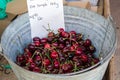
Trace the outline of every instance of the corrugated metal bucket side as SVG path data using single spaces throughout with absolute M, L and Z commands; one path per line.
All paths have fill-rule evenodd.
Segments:
M 31 42 L 32 42 L 31 36 L 31 32 L 29 20 L 28 15 L 27 13 L 20 16 L 9 25 L 3 34 L 1 40 L 1 44 L 3 49 L 4 55 L 9 62 L 15 74 L 18 78 L 20 80 L 60 80 L 98 80 L 102 80 L 102 78 L 104 74 L 108 64 L 115 50 L 116 46 L 116 35 L 115 30 L 111 22 L 107 20 L 101 16 L 88 10 L 79 8 L 64 6 L 65 23 L 65 27 L 67 31 L 74 30 L 77 32 L 84 34 L 84 38 L 90 38 L 97 49 L 94 55 L 101 58 L 101 61 L 97 64 L 89 68 L 74 73 L 64 74 L 44 74 L 31 72 L 20 67 L 14 63 L 16 60 L 16 55 L 23 52 L 24 47 Z

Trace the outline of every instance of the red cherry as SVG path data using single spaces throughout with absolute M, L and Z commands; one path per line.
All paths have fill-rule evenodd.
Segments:
M 44 46 L 45 49 L 50 49 L 50 44 L 48 43 L 47 42 Z
M 78 62 L 78 60 L 76 63 L 77 67 L 81 66 L 82 62 Z
M 30 57 L 27 61 L 27 63 L 33 63 L 33 59 L 31 58 Z
M 61 36 L 67 38 L 69 37 L 69 33 L 64 31 L 64 32 L 61 33 Z
M 79 57 L 78 56 L 74 56 L 72 60 L 75 62 L 78 62 L 79 61 Z
M 33 41 L 40 41 L 40 38 L 39 37 L 35 37 L 34 36 Z
M 73 65 L 69 63 L 68 65 L 68 69 L 71 70 L 73 69 Z
M 75 43 L 72 45 L 76 48 L 75 49 L 79 47 L 79 44 Z
M 58 31 L 60 33 L 64 31 L 64 29 L 63 28 L 59 28 Z
M 29 68 L 30 71 L 34 71 L 32 70 L 36 67 L 35 63 L 30 63 Z
M 58 47 L 58 43 L 56 42 L 54 42 L 53 44 L 52 42 L 52 46 L 57 47 Z
M 68 52 L 69 50 L 70 52 L 70 48 L 68 47 L 64 47 L 63 50 L 64 53 Z
M 32 55 L 32 53 L 28 50 L 30 49 L 26 49 L 25 54 L 29 56 L 27 57 L 31 57 Z
M 34 70 L 32 71 L 37 72 L 41 72 L 40 68 L 38 67 L 36 67 L 32 69 Z
M 53 32 L 49 32 L 48 35 L 48 37 L 53 37 L 54 35 L 54 33 Z
M 47 38 L 42 38 L 41 41 L 41 43 L 46 43 L 47 42 Z
M 52 59 L 57 59 L 58 57 L 58 52 L 54 50 L 55 51 L 52 51 L 50 55 Z
M 88 56 L 84 54 L 80 54 L 82 55 L 80 57 L 83 62 L 87 62 L 88 60 Z
M 85 52 L 86 50 L 87 49 L 83 46 L 80 46 L 81 49 L 83 49 L 81 50 Z
M 66 72 L 69 70 L 68 64 L 64 64 L 62 65 L 62 69 L 65 73 Z
M 74 46 L 70 46 L 70 51 L 75 51 L 75 47 Z
M 35 60 L 40 61 L 42 60 L 41 56 L 37 56 L 39 55 L 35 56 Z
M 18 55 L 16 58 L 17 62 L 21 62 L 20 63 L 24 61 L 24 56 L 22 55 Z
M 38 49 L 37 48 L 35 55 L 38 56 L 42 53 L 42 50 Z
M 74 41 L 75 42 L 77 38 L 75 37 L 74 37 L 70 39 L 72 40 L 70 41 Z
M 73 67 L 71 64 L 66 63 L 62 65 L 62 70 L 66 73 L 70 71 Z
M 48 37 L 47 40 L 50 44 L 53 40 L 53 37 Z
M 62 49 L 66 46 L 63 44 L 59 44 L 58 48 L 59 47 L 61 49 Z
M 99 58 L 94 58 L 94 62 L 96 65 L 99 61 Z
M 40 41 L 34 41 L 35 46 L 38 46 L 36 47 L 40 46 L 41 42 L 40 44 Z
M 75 36 L 76 34 L 76 32 L 75 31 L 71 31 L 69 32 L 71 36 Z
M 91 40 L 90 39 L 86 39 L 84 43 L 84 47 L 85 46 L 87 47 L 91 45 Z
M 57 61 L 54 61 L 54 67 L 58 69 L 60 65 L 61 64 Z
M 53 71 L 54 67 L 52 65 L 48 65 L 50 66 L 47 66 L 47 70 L 49 71 Z
M 59 37 L 58 41 L 61 43 L 64 43 L 64 38 L 63 37 Z
M 36 57 L 35 55 L 34 63 L 38 66 L 41 64 L 42 60 L 42 59 L 38 54 Z
M 28 48 L 30 52 L 34 52 L 35 50 L 35 44 L 32 43 L 28 45 Z
M 48 59 L 44 59 L 42 63 L 43 63 L 44 66 L 46 66 L 50 65 L 50 60 Z
M 32 53 L 30 52 L 26 52 L 28 53 L 24 53 L 24 57 L 26 60 L 29 59 L 32 55 Z
M 83 54 L 83 50 L 81 48 L 77 48 L 76 52 L 75 53 L 76 55 L 80 55 Z

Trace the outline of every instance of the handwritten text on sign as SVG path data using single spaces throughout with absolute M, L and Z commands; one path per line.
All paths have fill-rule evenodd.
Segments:
M 44 27 L 48 28 L 48 23 L 50 27 L 50 29 L 51 29 L 55 31 L 56 32 L 58 28 L 62 27 L 63 29 L 64 27 L 64 20 L 63 7 L 63 3 L 62 1 L 64 0 L 27 0 L 28 7 L 29 19 L 30 17 L 31 31 L 32 37 L 38 36 L 42 38 L 42 37 L 46 37 L 48 33 L 45 29 Z

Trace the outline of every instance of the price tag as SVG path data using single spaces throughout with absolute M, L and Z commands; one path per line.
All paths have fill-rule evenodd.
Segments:
M 48 33 L 49 32 L 45 30 L 48 29 L 50 27 L 51 30 L 54 30 L 54 32 L 57 32 L 57 29 L 61 27 L 64 28 L 65 28 L 64 25 L 64 20 L 63 5 L 63 0 L 27 0 L 28 8 L 29 17 L 31 26 L 31 34 L 32 38 L 36 36 L 40 37 L 41 38 L 46 37 Z

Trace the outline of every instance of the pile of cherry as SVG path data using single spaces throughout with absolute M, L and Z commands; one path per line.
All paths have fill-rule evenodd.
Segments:
M 76 33 L 75 31 L 65 32 L 63 28 L 59 28 L 58 31 L 58 32 L 56 35 L 54 32 L 50 31 L 47 38 L 43 38 L 35 37 L 33 38 L 33 42 L 28 45 L 24 50 L 24 53 L 22 54 L 17 55 L 16 59 L 16 63 L 20 66 L 28 70 L 35 72 L 43 73 L 54 74 L 61 74 L 74 72 L 79 71 L 92 66 L 99 62 L 99 58 L 97 58 L 92 54 L 94 53 L 96 49 L 93 45 L 90 39 L 83 39 L 83 35 L 80 33 Z

